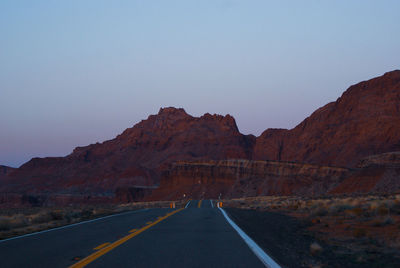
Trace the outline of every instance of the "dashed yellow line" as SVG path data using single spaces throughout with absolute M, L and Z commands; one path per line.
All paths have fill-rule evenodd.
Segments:
M 159 219 L 128 235 L 106 246 L 78 262 L 70 266 L 70 268 L 80 268 L 85 266 L 92 262 L 98 258 L 105 254 L 124 243 L 130 239 L 134 237 L 155 225 L 169 217 L 183 210 L 185 208 L 181 208 L 181 209 L 176 210 L 167 214 Z
M 202 207 L 201 206 L 202 201 L 201 199 L 198 203 L 198 208 Z
M 98 250 L 103 248 L 109 245 L 111 243 L 108 242 L 106 243 L 104 243 L 94 248 L 94 250 Z

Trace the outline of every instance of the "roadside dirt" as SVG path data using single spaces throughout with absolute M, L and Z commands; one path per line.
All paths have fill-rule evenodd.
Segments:
M 333 238 L 328 239 L 316 228 L 314 223 L 310 222 L 307 218 L 301 218 L 288 215 L 284 213 L 251 209 L 225 208 L 231 218 L 273 258 L 284 267 L 400 267 L 400 259 L 389 252 L 384 252 L 375 248 L 370 246 L 369 243 L 378 243 L 375 241 L 367 241 L 358 239 L 346 245 L 347 240 L 340 241 Z M 367 245 L 364 248 L 360 247 L 353 249 L 350 248 L 354 242 Z

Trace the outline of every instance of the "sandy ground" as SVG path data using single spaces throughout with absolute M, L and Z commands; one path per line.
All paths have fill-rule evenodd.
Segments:
M 280 196 L 278 200 L 257 198 L 243 199 L 225 202 L 225 208 L 238 225 L 247 233 L 269 254 L 285 267 L 400 267 L 400 252 L 399 248 L 400 224 L 400 217 L 395 203 L 389 211 L 385 210 L 383 204 L 389 204 L 392 200 L 386 197 L 372 198 L 365 198 L 328 200 L 306 200 L 307 206 L 294 206 L 292 201 L 288 202 Z M 348 205 L 346 209 L 330 212 L 331 207 L 344 206 L 344 202 Z M 377 205 L 376 211 L 371 209 L 371 204 Z

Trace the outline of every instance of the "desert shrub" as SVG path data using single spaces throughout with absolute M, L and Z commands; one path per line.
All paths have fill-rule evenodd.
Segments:
M 377 210 L 378 215 L 382 215 L 381 216 L 389 214 L 389 210 L 385 205 L 381 205 Z
M 29 221 L 28 220 L 24 215 L 20 214 L 17 214 L 11 217 L 9 223 L 10 221 L 11 228 L 17 228 L 22 227 L 27 225 Z
M 9 217 L 1 216 L 0 217 L 0 231 L 9 230 L 11 227 L 10 221 Z
M 389 225 L 394 224 L 394 221 L 392 217 L 389 216 L 384 218 L 383 223 L 385 225 Z
M 80 219 L 82 215 L 80 211 L 69 211 L 65 213 L 64 218 L 67 222 L 71 222 L 75 220 L 73 219 Z
M 322 253 L 323 248 L 316 242 L 312 242 L 314 243 L 310 244 L 310 252 L 313 256 L 318 255 L 321 251 Z
M 54 211 L 52 211 L 51 210 L 50 215 L 52 219 L 53 220 L 62 220 L 64 217 L 64 215 L 62 211 L 58 210 Z
M 353 230 L 353 236 L 356 238 L 361 238 L 366 236 L 367 235 L 367 231 L 365 229 L 361 228 L 357 228 Z
M 347 210 L 353 209 L 354 207 L 348 204 L 344 204 L 340 203 L 339 204 L 335 204 L 331 205 L 328 209 L 329 214 L 334 216 L 338 215 Z
M 328 210 L 324 207 L 318 207 L 316 208 L 311 210 L 311 216 L 326 216 L 328 214 Z
M 85 219 L 90 218 L 93 214 L 93 209 L 84 209 L 83 211 L 82 209 L 81 216 L 81 217 Z
M 391 212 L 395 213 L 400 214 L 400 202 L 399 200 L 395 200 L 392 204 L 392 206 L 390 208 Z
M 381 202 L 377 201 L 372 201 L 370 204 L 369 209 L 373 211 L 375 211 L 381 206 Z
M 357 215 L 355 216 L 360 216 L 364 214 L 364 210 L 360 207 L 356 207 L 350 210 L 352 214 Z
M 389 216 L 388 216 L 384 218 L 380 218 L 373 221 L 371 225 L 375 227 L 380 227 L 382 226 L 394 224 L 394 219 Z
M 52 220 L 52 217 L 49 212 L 44 212 L 44 211 L 37 214 L 31 215 L 30 219 L 31 221 L 31 223 L 43 223 L 48 222 Z

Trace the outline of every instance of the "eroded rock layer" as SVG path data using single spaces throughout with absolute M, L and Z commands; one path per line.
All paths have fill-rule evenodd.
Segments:
M 398 154 L 367 158 L 357 167 L 359 161 L 372 155 L 400 151 L 400 71 L 396 70 L 379 77 L 351 86 L 337 101 L 330 103 L 319 109 L 293 129 L 268 129 L 259 137 L 240 134 L 233 117 L 207 114 L 195 118 L 183 110 L 170 107 L 160 109 L 158 114 L 150 116 L 111 140 L 77 148 L 67 157 L 34 158 L 17 169 L 0 166 L 0 186 L 1 200 L 16 200 L 20 197 L 39 197 L 43 200 L 82 200 L 111 199 L 126 202 L 151 197 L 162 199 L 177 198 L 190 190 L 193 196 L 199 197 L 204 196 L 214 197 L 220 194 L 230 196 L 269 194 L 285 195 L 290 194 L 308 195 L 312 194 L 379 191 L 395 191 L 398 184 Z M 339 169 L 343 171 L 352 168 L 345 180 Z M 160 190 L 153 190 L 160 185 L 161 174 L 165 174 Z M 336 169 L 331 166 L 344 167 Z
M 178 162 L 173 164 L 168 171 L 165 172 L 161 182 L 160 188 L 154 191 L 152 198 L 157 199 L 164 197 L 171 199 L 190 198 L 226 198 L 246 196 L 269 195 L 321 195 L 336 187 L 351 171 L 345 168 L 332 167 L 298 163 L 270 161 L 225 160 L 224 161 L 190 162 Z

